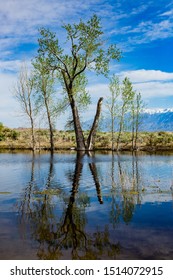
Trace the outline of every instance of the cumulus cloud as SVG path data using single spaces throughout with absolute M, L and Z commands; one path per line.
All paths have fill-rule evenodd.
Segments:
M 120 73 L 120 77 L 122 78 L 127 77 L 134 83 L 138 83 L 150 81 L 173 81 L 173 73 L 164 72 L 159 70 L 151 70 L 139 69 L 141 70 L 129 71 L 125 71 Z
M 134 84 L 134 89 L 141 93 L 142 97 L 146 99 L 151 98 L 165 97 L 172 96 L 173 94 L 173 82 L 170 83 L 166 82 L 165 83 L 159 82 L 145 82 L 147 83 L 142 83 Z
M 120 76 L 121 80 L 125 78 L 126 77 L 128 77 L 132 83 L 134 88 L 136 91 L 141 92 L 143 98 L 145 99 L 157 97 L 165 97 L 172 96 L 173 94 L 173 73 L 163 72 L 159 70 L 151 70 L 139 69 L 141 70 L 131 71 L 127 71 L 121 72 L 119 76 Z
M 128 77 L 132 83 L 134 88 L 137 92 L 141 92 L 143 98 L 145 99 L 159 97 L 164 97 L 173 96 L 173 73 L 163 72 L 159 70 L 151 70 L 139 69 L 141 70 L 126 71 L 120 72 L 118 76 L 119 76 L 121 82 L 125 77 Z M 98 98 L 102 96 L 106 98 L 110 93 L 109 89 L 109 85 L 106 81 L 103 83 L 99 82 L 95 82 L 95 84 L 88 87 L 88 90 L 94 97 L 95 102 Z

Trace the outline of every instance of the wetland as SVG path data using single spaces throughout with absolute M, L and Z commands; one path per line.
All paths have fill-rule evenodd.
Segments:
M 142 152 L 133 153 L 129 152 L 116 153 L 108 152 L 97 152 L 88 154 L 71 151 L 58 151 L 52 155 L 48 152 L 37 153 L 33 155 L 31 151 L 13 151 L 1 150 L 0 157 L 0 259 L 106 259 L 173 259 L 173 153 L 169 152 L 152 153 Z

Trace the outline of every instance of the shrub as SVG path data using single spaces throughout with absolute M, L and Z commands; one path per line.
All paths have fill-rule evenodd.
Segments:
M 19 135 L 19 132 L 18 132 L 14 130 L 12 130 L 11 133 L 11 137 L 13 140 L 17 140 Z
M 1 133 L 0 134 L 0 141 L 4 141 L 5 140 L 5 136 Z
M 1 121 L 0 123 L 0 132 L 2 130 L 4 126 L 3 125 Z

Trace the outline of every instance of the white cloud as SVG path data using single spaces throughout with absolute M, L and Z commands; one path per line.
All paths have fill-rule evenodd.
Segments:
M 16 81 L 16 75 L 7 73 L 9 74 L 0 73 L 0 100 L 1 98 L 0 107 L 0 122 L 5 123 L 3 124 L 9 126 L 13 127 L 15 126 L 17 119 L 17 112 L 19 112 L 18 104 L 17 103 L 13 97 L 12 93 L 14 85 Z
M 87 87 L 87 89 L 91 95 L 94 100 L 96 100 L 101 97 L 106 97 L 108 94 L 109 88 L 108 83 L 97 83 L 97 82 L 93 85 L 91 85 Z
M 169 17 L 173 15 L 173 9 L 170 10 L 159 15 L 160 16 L 166 16 L 164 17 L 168 16 Z
M 97 5 L 97 2 L 101 2 L 103 1 L 91 0 L 85 1 L 81 4 L 81 0 L 68 0 L 70 1 L 53 0 L 49 1 L 45 0 L 29 0 L 31 1 L 25 0 L 7 0 L 0 3 L 1 30 L 1 34 L 10 34 L 15 30 L 15 34 L 19 34 L 25 30 L 27 34 L 31 34 L 36 27 L 42 25 L 50 25 L 56 22 L 61 22 L 65 19 L 68 19 L 68 22 L 77 15 L 79 11 L 79 6 L 81 11 L 88 11 L 88 15 L 90 13 L 89 8 L 92 5 Z
M 142 83 L 134 84 L 134 89 L 138 91 L 136 92 L 141 92 L 142 97 L 146 99 L 149 98 L 154 98 L 165 97 L 165 98 L 169 96 L 173 96 L 173 82 L 169 83 L 155 82 L 145 82 L 147 83 Z
M 157 70 L 151 70 L 139 69 L 141 70 L 131 71 L 126 71 L 120 72 L 118 76 L 119 76 L 121 82 L 125 77 L 128 77 L 132 83 L 134 88 L 137 92 L 141 92 L 142 98 L 146 100 L 150 98 L 165 97 L 173 96 L 173 73 L 161 72 L 163 71 Z M 87 88 L 92 96 L 92 99 L 96 105 L 96 103 L 99 97 L 104 97 L 106 100 L 106 97 L 110 94 L 108 81 L 103 83 L 95 81 L 95 85 L 91 85 Z M 93 113 L 95 109 L 95 105 L 94 104 L 91 108 L 91 109 Z
M 79 20 L 80 17 L 87 18 L 94 12 L 90 10 L 91 5 L 96 6 L 98 2 L 101 3 L 103 2 L 99 0 L 89 0 L 81 4 L 81 0 L 68 0 L 70 1 L 53 0 L 49 1 L 45 0 L 8 0 L 4 1 L 0 1 L 0 23 L 1 21 L 0 30 L 1 35 L 0 42 L 0 52 L 3 57 L 7 57 L 7 54 L 15 52 L 16 47 L 23 43 L 36 43 L 38 35 L 38 28 L 43 26 L 50 27 L 54 30 L 59 31 L 58 28 L 64 23 Z M 62 31 L 59 35 L 61 36 Z
M 138 25 L 134 27 L 134 25 L 126 25 L 121 28 L 114 30 L 111 31 L 111 35 L 112 34 L 122 35 L 126 37 L 120 41 L 120 44 L 121 48 L 124 52 L 131 51 L 135 48 L 142 44 L 147 44 L 157 40 L 161 40 L 173 37 L 173 23 L 171 19 L 165 19 L 167 20 L 162 20 L 158 22 L 153 22 L 152 20 L 146 21 L 141 21 Z
M 21 61 L 19 60 L 10 60 L 8 61 L 0 61 L 0 73 L 2 72 L 9 71 L 14 72 L 18 72 L 19 69 L 21 65 Z
M 126 71 L 119 73 L 119 77 L 121 81 L 126 77 L 128 77 L 132 83 L 133 85 L 134 90 L 141 93 L 142 97 L 144 100 L 148 100 L 151 98 L 155 98 L 164 97 L 166 98 L 170 96 L 173 96 L 173 73 L 168 73 L 157 70 L 148 70 L 140 69 L 142 70 L 130 71 Z M 90 115 L 90 116 L 94 114 L 95 110 L 96 103 L 99 97 L 104 97 L 104 102 L 111 92 L 109 90 L 109 86 L 108 82 L 102 83 L 97 83 L 97 82 L 93 85 L 88 87 L 88 89 L 91 95 L 92 95 L 92 99 L 94 103 L 89 109 L 87 113 Z
M 173 73 L 163 72 L 159 70 L 151 70 L 139 69 L 141 70 L 131 71 L 125 71 L 120 73 L 120 78 L 123 79 L 126 77 L 128 77 L 132 83 L 134 88 L 136 91 L 141 92 L 143 98 L 146 99 L 151 98 L 164 97 L 173 96 Z
M 123 78 L 127 76 L 133 83 L 135 83 L 150 81 L 169 81 L 173 80 L 173 73 L 164 72 L 159 70 L 151 70 L 139 69 L 141 70 L 129 71 L 125 71 L 120 73 L 119 75 L 122 79 Z

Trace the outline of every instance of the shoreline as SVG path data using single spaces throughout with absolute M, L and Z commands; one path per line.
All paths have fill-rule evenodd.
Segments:
M 173 152 L 173 132 L 160 131 L 156 132 L 139 132 L 137 140 L 137 149 L 132 151 L 132 136 L 130 132 L 123 132 L 120 143 L 119 150 L 115 148 L 113 151 L 115 152 L 141 152 L 156 152 L 163 151 Z M 8 151 L 17 150 L 23 151 L 26 150 L 31 151 L 32 144 L 30 132 L 30 129 L 26 128 L 18 129 L 12 129 L 4 127 L 5 128 L 1 131 L 0 146 L 0 150 L 10 150 Z M 74 131 L 62 131 L 54 130 L 54 151 L 76 151 L 75 135 Z M 98 131 L 96 135 L 94 148 L 91 152 L 103 151 L 104 152 L 111 152 L 112 150 L 112 137 L 111 132 L 104 132 Z M 49 129 L 35 129 L 36 151 L 50 151 Z M 114 144 L 116 148 L 116 143 L 117 132 L 113 134 L 115 139 Z M 88 131 L 84 131 L 84 136 L 87 140 Z
M 146 147 L 141 147 L 136 150 L 132 150 L 131 148 L 121 148 L 118 150 L 115 149 L 113 150 L 109 148 L 99 147 L 101 148 L 96 148 L 92 150 L 84 150 L 78 151 L 74 148 L 66 147 L 56 147 L 54 150 L 55 153 L 60 151 L 81 152 L 115 152 L 113 153 L 130 152 L 134 153 L 143 152 L 147 152 L 151 153 L 160 152 L 173 152 L 173 147 L 166 147 L 162 146 L 158 147 L 148 147 L 144 146 Z M 32 153 L 32 148 L 28 147 L 22 147 L 14 146 L 8 147 L 10 146 L 5 146 L 5 147 L 0 145 L 0 152 L 3 151 L 31 151 Z M 42 147 L 41 149 L 37 148 L 35 151 L 36 153 L 47 152 L 51 152 L 50 148 L 48 147 Z

